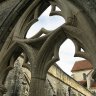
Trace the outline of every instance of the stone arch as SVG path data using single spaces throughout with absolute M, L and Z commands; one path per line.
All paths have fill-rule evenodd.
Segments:
M 27 2 L 24 3 L 20 2 L 21 6 L 27 5 L 24 8 L 25 8 L 23 12 L 18 19 L 16 19 L 14 26 L 11 26 L 9 31 L 6 29 L 9 33 L 8 34 L 12 33 L 11 36 L 5 35 L 9 38 L 6 39 L 9 40 L 5 42 L 6 38 L 4 40 L 4 45 L 1 51 L 0 57 L 7 49 L 6 55 L 4 54 L 1 59 L 0 62 L 0 73 L 2 77 L 2 68 L 8 67 L 6 63 L 8 62 L 9 58 L 14 50 L 18 45 L 15 44 L 19 44 L 22 48 L 24 50 L 26 50 L 27 55 L 32 66 L 31 68 L 33 69 L 31 70 L 32 76 L 32 80 L 30 86 L 30 92 L 29 96 L 45 96 L 43 91 L 44 87 L 45 80 L 46 74 L 51 65 L 59 59 L 58 52 L 59 48 L 62 43 L 66 38 L 70 38 L 74 41 L 76 48 L 75 56 L 80 56 L 86 58 L 90 61 L 91 61 L 95 68 L 96 66 L 96 59 L 93 57 L 96 56 L 96 44 L 95 46 L 96 37 L 95 39 L 96 33 L 93 31 L 95 30 L 95 26 L 90 18 L 85 14 L 83 9 L 81 9 L 69 0 L 48 0 L 50 1 L 42 0 L 36 0 L 32 2 L 29 1 L 31 0 L 28 0 L 26 5 L 26 3 Z M 32 24 L 38 20 L 38 18 L 40 15 L 50 4 L 52 5 L 52 9 L 50 14 L 51 16 L 56 14 L 64 17 L 66 21 L 66 23 L 50 33 L 44 29 L 43 29 L 31 39 L 25 39 L 25 36 L 27 31 L 31 25 Z M 8 17 L 2 25 L 4 28 L 4 24 L 5 25 L 9 27 L 6 23 L 7 22 L 10 20 L 11 16 L 14 16 L 13 12 L 12 14 L 10 13 L 9 19 Z M 61 10 L 62 11 L 57 12 L 55 9 L 57 5 Z M 43 33 L 46 33 L 46 35 L 42 37 L 39 36 Z M 85 49 L 84 50 L 84 52 L 81 52 L 81 48 Z M 20 12 L 16 10 L 16 12 L 14 9 L 14 12 L 20 13 Z M 14 46 L 11 51 L 10 45 L 11 46 Z M 5 61 L 2 60 L 5 58 Z M 2 91 L 0 94 L 1 95 L 2 95 Z M 14 21 L 13 19 L 11 23 Z M 85 37 L 87 38 L 89 39 L 85 39 Z M 34 88 L 31 87 L 34 86 Z M 2 48 L 2 43 L 1 46 Z M 29 15 L 29 19 L 28 17 Z M 31 19 L 32 17 L 32 21 Z M 82 22 L 83 20 L 83 24 Z M 10 39 L 11 37 L 11 41 Z M 5 66 L 4 64 L 5 62 Z

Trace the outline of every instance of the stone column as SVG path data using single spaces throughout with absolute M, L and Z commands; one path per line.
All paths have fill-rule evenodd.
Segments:
M 38 78 L 32 78 L 31 82 L 30 86 L 31 84 L 30 89 L 29 96 L 45 96 L 45 80 Z
M 7 89 L 3 86 L 5 85 L 0 85 L 0 96 L 3 96 L 7 91 Z

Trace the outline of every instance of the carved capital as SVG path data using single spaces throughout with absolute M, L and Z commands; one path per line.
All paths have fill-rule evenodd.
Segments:
M 0 96 L 2 93 L 2 95 L 6 93 L 7 91 L 7 89 L 3 86 L 5 85 L 0 85 Z

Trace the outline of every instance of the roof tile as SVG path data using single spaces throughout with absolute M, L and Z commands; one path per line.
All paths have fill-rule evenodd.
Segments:
M 85 60 L 81 60 L 83 61 L 79 61 L 75 62 L 75 63 L 71 71 L 72 72 L 84 70 L 93 69 L 93 66 L 92 65 L 89 61 Z

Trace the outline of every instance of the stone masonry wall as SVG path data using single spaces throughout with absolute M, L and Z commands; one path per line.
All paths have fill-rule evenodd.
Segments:
M 45 88 L 46 90 L 45 92 L 46 96 L 69 96 L 69 94 L 71 94 L 71 96 L 85 96 L 76 90 L 73 90 L 75 89 L 69 86 L 75 85 L 73 87 L 76 85 L 78 87 L 81 87 L 81 92 L 83 89 L 83 93 L 84 91 L 89 93 L 85 93 L 90 95 L 87 96 L 93 96 L 89 94 L 92 94 L 87 90 L 83 88 L 72 79 L 67 75 L 59 69 L 60 68 L 55 65 L 53 65 L 50 69 L 48 75 L 47 73 L 46 84 Z M 7 89 L 7 93 L 3 96 L 28 96 L 29 91 L 29 87 L 30 83 L 29 85 L 31 78 L 31 74 L 29 70 L 25 68 L 22 67 L 22 63 L 20 60 L 20 63 L 17 59 L 17 61 L 14 65 L 14 69 L 11 70 L 8 75 L 6 79 L 5 86 Z M 62 81 L 63 79 L 61 78 L 65 78 L 67 80 L 63 81 Z M 76 88 L 78 89 L 80 88 Z M 70 93 L 69 92 L 70 90 Z

